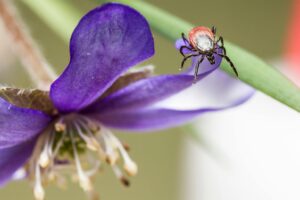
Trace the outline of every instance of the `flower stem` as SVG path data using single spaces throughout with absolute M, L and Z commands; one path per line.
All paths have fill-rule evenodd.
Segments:
M 48 89 L 50 85 L 53 81 L 55 77 L 55 73 L 51 69 L 34 43 L 28 32 L 24 30 L 24 25 L 21 21 L 17 14 L 15 9 L 10 1 L 4 0 L 0 0 L 0 17 L 8 33 L 12 40 L 14 49 L 19 55 L 27 72 L 28 72 L 32 80 L 39 88 L 44 90 Z

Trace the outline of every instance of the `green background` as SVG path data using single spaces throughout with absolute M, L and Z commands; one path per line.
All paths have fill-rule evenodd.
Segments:
M 249 1 L 239 0 L 216 0 L 212 1 L 196 0 L 177 1 L 173 0 L 148 0 L 152 3 L 194 24 L 208 26 L 215 25 L 218 29 L 218 34 L 240 46 L 253 52 L 259 56 L 268 60 L 279 58 L 283 50 L 288 21 L 291 2 L 286 0 L 253 0 Z M 132 184 L 130 188 L 124 188 L 115 178 L 111 170 L 107 166 L 104 172 L 97 177 L 96 186 L 102 198 L 112 200 L 116 199 L 129 200 L 135 199 L 152 200 L 179 199 L 180 173 L 184 173 L 180 166 L 180 161 L 182 142 L 183 137 L 188 137 L 179 129 L 173 129 L 166 132 L 151 134 L 117 134 L 120 138 L 130 144 L 132 150 L 130 154 L 139 165 L 139 175 L 131 179 Z M 54 33 L 26 7 L 19 1 L 15 1 L 22 17 L 28 25 L 33 36 L 47 58 L 57 71 L 61 72 L 68 61 L 68 45 Z M 172 44 L 155 34 L 156 56 L 147 62 L 155 65 L 157 73 L 177 72 L 181 57 Z M 33 199 L 31 188 L 25 181 L 11 183 L 4 188 L 0 190 L 0 199 L 16 200 Z M 9 73 L 0 75 L 2 83 L 22 87 L 33 87 L 26 74 L 19 64 L 10 67 Z M 62 191 L 52 186 L 48 187 L 46 191 L 46 199 L 70 199 L 75 200 L 84 199 L 85 195 L 77 185 L 70 183 L 66 191 Z M 98 5 L 92 0 L 66 0 L 84 13 Z

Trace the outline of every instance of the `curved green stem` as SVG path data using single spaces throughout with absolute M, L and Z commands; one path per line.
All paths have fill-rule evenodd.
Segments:
M 225 40 L 226 49 L 230 58 L 234 62 L 239 74 L 239 79 L 279 101 L 300 112 L 300 89 L 296 86 L 282 74 L 259 58 L 251 53 Z M 180 37 L 181 32 L 187 33 L 192 28 L 196 26 L 177 17 L 143 1 L 131 0 L 118 0 L 117 2 L 123 3 L 132 6 L 143 14 L 147 19 L 155 31 L 161 34 L 173 42 Z M 234 75 L 232 70 L 227 62 L 222 62 L 221 68 L 229 74 Z M 105 0 L 97 0 L 100 2 L 109 2 Z
M 279 101 L 296 110 L 296 111 L 300 111 L 300 89 L 296 86 L 278 71 L 266 63 L 261 59 L 249 52 L 227 41 L 225 41 L 226 48 L 229 56 L 234 63 L 239 73 L 239 79 Z M 35 0 L 23 0 L 30 8 L 44 19 L 53 29 L 55 31 L 64 38 L 69 38 L 71 26 L 74 27 L 78 19 L 79 12 L 70 5 L 64 1 L 58 0 L 45 1 Z M 173 42 L 178 38 L 180 38 L 180 34 L 183 32 L 187 33 L 194 25 L 187 22 L 171 14 L 144 1 L 130 0 L 119 0 L 118 2 L 126 4 L 140 11 L 147 19 L 153 29 Z M 234 75 L 232 70 L 226 62 L 222 62 L 221 68 L 229 74 Z M 52 15 L 47 15 L 43 13 L 45 9 L 59 20 L 59 22 L 51 19 Z M 27 2 L 41 2 L 39 8 Z M 106 0 L 96 0 L 99 2 L 109 2 Z

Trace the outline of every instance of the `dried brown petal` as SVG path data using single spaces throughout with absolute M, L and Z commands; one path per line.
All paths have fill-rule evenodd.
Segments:
M 42 111 L 50 115 L 54 115 L 56 113 L 56 109 L 55 109 L 49 96 L 49 92 L 36 89 L 22 89 L 16 88 L 2 87 L 4 88 L 0 88 L 0 97 L 4 99 L 14 105 L 20 107 L 24 108 L 28 108 Z
M 152 66 L 148 66 L 125 74 L 120 77 L 115 82 L 101 97 L 102 98 L 103 98 L 133 83 L 139 80 L 144 79 L 150 77 L 153 73 L 153 68 Z

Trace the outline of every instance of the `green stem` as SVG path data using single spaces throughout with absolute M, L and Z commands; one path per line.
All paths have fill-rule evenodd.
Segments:
M 237 46 L 225 40 L 225 44 L 228 54 L 234 63 L 239 73 L 239 79 L 279 101 L 300 112 L 300 89 L 296 86 L 283 75 L 275 69 L 256 56 Z M 79 12 L 70 5 L 64 1 L 53 0 L 49 1 L 31 0 L 23 0 L 26 4 L 52 27 L 54 31 L 55 31 L 64 38 L 69 38 L 71 31 L 79 18 Z M 131 0 L 119 0 L 118 2 L 126 4 L 140 11 L 147 19 L 153 29 L 173 42 L 178 38 L 182 32 L 187 33 L 194 25 L 187 22 L 177 17 L 143 1 Z M 233 75 L 233 71 L 226 62 L 222 62 L 221 68 L 226 72 Z M 106 0 L 96 0 L 100 2 L 109 2 Z M 44 14 L 45 9 L 46 11 L 52 14 Z M 51 19 L 54 15 L 56 20 Z

